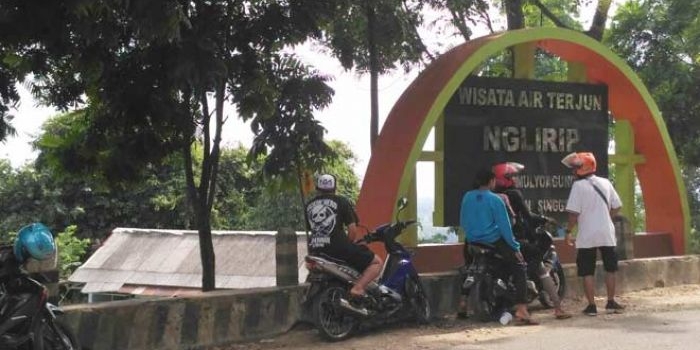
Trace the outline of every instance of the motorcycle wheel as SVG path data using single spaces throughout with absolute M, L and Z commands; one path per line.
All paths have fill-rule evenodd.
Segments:
M 492 315 L 494 308 L 493 303 L 489 300 L 488 295 L 493 291 L 490 287 L 490 283 L 487 283 L 488 277 L 479 280 L 471 287 L 468 299 L 469 308 L 473 311 L 476 319 L 483 322 L 488 322 L 492 320 Z
M 314 300 L 313 309 L 314 321 L 319 332 L 322 338 L 329 341 L 339 341 L 348 338 L 357 327 L 359 320 L 341 309 L 340 303 L 340 299 L 347 295 L 347 288 L 339 285 L 330 285 L 327 289 L 320 291 Z
M 557 293 L 560 298 L 563 298 L 566 292 L 566 282 L 563 268 L 558 261 L 550 271 L 550 275 L 557 289 Z M 540 290 L 538 299 L 543 307 L 548 308 L 553 308 L 554 304 L 551 299 L 549 295 L 544 290 Z
M 406 293 L 412 314 L 418 323 L 423 324 L 429 324 L 432 315 L 430 304 L 421 281 L 417 276 L 412 276 L 406 280 Z
M 51 319 L 46 317 L 43 317 L 34 336 L 33 346 L 32 350 L 79 350 L 80 347 L 76 338 L 67 326 L 60 321 Z

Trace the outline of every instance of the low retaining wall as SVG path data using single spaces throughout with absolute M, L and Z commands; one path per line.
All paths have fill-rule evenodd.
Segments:
M 270 288 L 240 291 L 218 291 L 190 297 L 150 300 L 132 300 L 72 306 L 64 308 L 66 322 L 76 333 L 82 346 L 86 349 L 96 350 L 105 349 L 127 349 L 131 350 L 144 349 L 188 349 L 270 337 L 287 332 L 299 320 L 301 313 L 301 303 L 306 289 L 302 285 L 292 287 Z
M 93 350 L 110 349 L 187 349 L 260 339 L 285 333 L 302 318 L 303 311 L 301 306 L 306 286 L 296 286 L 239 291 L 218 291 L 199 296 L 152 300 L 134 300 L 65 307 L 67 324 L 76 332 L 84 348 Z M 700 256 L 679 256 L 621 261 L 618 276 L 618 291 L 621 293 L 657 287 L 700 283 Z M 435 315 L 440 316 L 455 313 L 461 282 L 457 272 L 422 274 L 423 279 Z M 581 296 L 582 287 L 573 265 L 565 266 L 569 296 Z M 599 263 L 597 273 L 598 295 L 604 295 L 604 274 Z

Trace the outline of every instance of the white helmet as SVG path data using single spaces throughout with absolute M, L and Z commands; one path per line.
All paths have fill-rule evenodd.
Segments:
M 336 181 L 334 176 L 329 174 L 323 174 L 318 177 L 316 185 L 317 190 L 328 191 L 332 191 L 336 189 Z

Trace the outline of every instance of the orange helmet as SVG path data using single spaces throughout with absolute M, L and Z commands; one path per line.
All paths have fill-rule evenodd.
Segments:
M 525 168 L 523 164 L 512 162 L 505 162 L 494 165 L 491 170 L 494 172 L 496 180 L 496 186 L 499 188 L 509 188 L 515 186 L 515 182 L 513 178 L 516 175 Z
M 579 152 L 577 153 L 572 153 L 563 158 L 561 162 L 567 167 L 575 170 L 576 175 L 580 176 L 584 176 L 589 175 L 595 173 L 596 169 L 596 160 L 594 155 L 590 152 Z

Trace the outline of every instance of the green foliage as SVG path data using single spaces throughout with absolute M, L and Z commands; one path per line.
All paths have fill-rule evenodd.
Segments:
M 258 184 L 258 188 L 264 188 L 254 200 L 249 216 L 248 228 L 256 230 L 276 230 L 283 227 L 290 227 L 301 232 L 306 229 L 304 211 L 305 203 L 301 200 L 298 184 L 287 185 L 278 179 L 272 178 L 261 178 L 262 182 Z M 324 161 L 319 172 L 334 174 L 337 179 L 337 193 L 345 196 L 355 201 L 359 193 L 359 182 L 353 170 L 355 156 L 346 144 L 338 141 L 332 141 L 328 143 L 334 156 Z
M 76 176 L 62 171 L 60 157 L 71 144 L 63 138 L 80 138 L 81 123 L 69 122 L 73 118 L 84 118 L 81 113 L 71 113 L 50 119 L 44 126 L 44 131 L 35 142 L 39 155 L 35 164 L 14 170 L 7 160 L 0 160 L 0 206 L 5 214 L 0 218 L 0 233 L 11 233 L 29 222 L 41 221 L 57 232 L 75 224 L 75 237 L 102 239 L 115 227 L 129 227 L 191 229 L 195 228 L 190 207 L 182 190 L 186 184 L 182 155 L 173 154 L 157 165 L 148 168 L 141 182 L 111 186 L 98 174 L 91 176 Z M 240 229 L 275 230 L 285 225 L 300 230 L 304 228 L 297 182 L 281 184 L 281 177 L 271 177 L 262 171 L 266 158 L 262 156 L 249 162 L 249 149 L 239 146 L 235 148 L 222 150 L 215 202 L 212 211 L 211 224 L 213 229 Z M 358 179 L 353 171 L 355 156 L 346 144 L 331 140 L 328 145 L 331 155 L 327 158 L 320 158 L 319 171 L 329 171 L 339 178 L 339 192 L 355 200 L 359 191 Z M 195 156 L 193 161 L 201 162 L 203 158 Z M 198 150 L 195 146 L 192 154 L 198 154 Z
M 700 188 L 698 170 L 700 166 L 700 101 L 696 96 L 700 95 L 700 21 L 697 15 L 700 11 L 700 2 L 689 0 L 634 0 L 626 3 L 620 7 L 614 18 L 605 41 L 617 54 L 623 57 L 632 68 L 641 78 L 650 91 L 660 110 L 682 166 L 682 173 L 688 190 L 690 207 L 695 245 L 700 241 L 697 229 L 700 225 L 700 199 L 698 195 Z
M 277 76 L 284 76 L 284 69 L 276 70 L 279 61 L 285 59 L 282 50 L 318 35 L 336 12 L 339 1 L 294 0 L 288 1 L 202 1 L 150 0 L 146 2 L 113 1 L 107 0 L 55 2 L 45 5 L 40 0 L 5 0 L 0 7 L 0 57 L 5 66 L 0 67 L 0 79 L 6 65 L 11 64 L 10 79 L 0 90 L 1 98 L 6 88 L 30 73 L 34 74 L 33 92 L 46 103 L 64 109 L 88 101 L 85 112 L 86 130 L 79 138 L 64 137 L 70 144 L 57 154 L 65 172 L 85 176 L 99 174 L 112 184 L 136 183 L 166 158 L 179 151 L 184 159 L 185 190 L 200 237 L 200 244 L 203 266 L 203 290 L 214 289 L 214 251 L 211 240 L 211 215 L 215 202 L 221 150 L 220 146 L 225 104 L 234 105 L 243 120 L 259 116 L 264 119 L 282 108 L 311 109 L 326 106 L 330 98 L 327 87 L 316 96 L 297 96 L 293 106 L 279 103 L 276 93 L 280 88 Z M 289 125 L 308 121 L 308 113 L 284 110 L 289 118 L 303 118 L 285 122 Z M 201 162 L 193 162 L 191 147 L 195 141 L 201 142 Z M 300 134 L 315 135 L 317 129 L 307 126 L 296 130 Z M 194 179 L 194 164 L 199 165 L 198 179 Z M 274 129 L 277 125 L 273 122 L 260 124 Z M 304 81 L 308 77 L 299 74 L 293 77 Z M 210 97 L 214 102 L 210 109 Z
M 490 11 L 491 5 L 488 0 L 427 0 L 426 3 L 433 9 L 449 15 L 446 20 L 456 31 L 455 35 L 460 35 L 466 40 L 470 40 L 473 33 L 472 27 L 480 23 L 484 23 L 491 29 Z
M 446 234 L 442 233 L 436 233 L 429 238 L 422 239 L 418 242 L 421 244 L 442 244 L 446 243 L 448 238 Z
M 381 74 L 401 66 L 408 70 L 414 63 L 419 61 L 424 51 L 424 47 L 417 32 L 417 28 L 422 22 L 422 17 L 420 4 L 413 4 L 419 7 L 409 7 L 408 2 L 401 0 L 348 0 L 340 2 L 339 15 L 325 29 L 322 41 L 330 48 L 332 55 L 337 57 L 345 69 L 357 68 L 360 72 L 368 72 L 372 69 L 370 40 L 374 42 L 376 48 L 377 72 Z M 370 28 L 369 16 L 372 11 L 374 18 L 373 24 L 374 28 Z
M 555 18 L 568 28 L 578 30 L 584 29 L 578 19 L 582 3 L 587 1 L 555 0 L 539 0 L 540 3 L 555 16 Z M 541 9 L 532 2 L 525 1 L 523 8 L 524 19 L 526 27 L 556 27 L 557 25 L 552 19 L 545 15 Z
M 251 123 L 255 136 L 250 152 L 251 159 L 258 159 L 264 155 L 263 172 L 268 177 L 281 176 L 287 179 L 296 179 L 302 169 L 319 169 L 327 158 L 332 154 L 323 139 L 324 129 L 314 117 L 314 111 L 324 108 L 331 103 L 333 91 L 326 83 L 329 78 L 321 75 L 305 66 L 293 57 L 281 57 L 275 60 L 273 74 L 270 79 L 278 89 L 273 96 L 275 106 L 269 115 L 258 113 Z
M 61 279 L 67 279 L 80 264 L 90 244 L 90 239 L 81 239 L 76 237 L 77 226 L 71 225 L 57 235 L 55 239 L 59 255 L 58 261 L 58 265 Z

